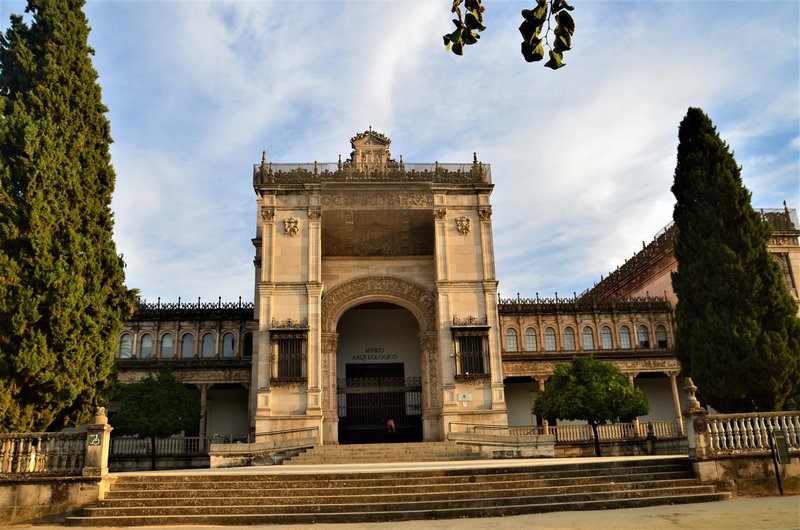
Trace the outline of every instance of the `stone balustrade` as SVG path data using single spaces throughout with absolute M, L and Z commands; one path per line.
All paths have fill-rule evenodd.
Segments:
M 162 455 L 198 454 L 204 452 L 210 438 L 203 439 L 198 436 L 173 436 L 175 437 L 159 438 L 156 439 L 156 455 Z M 119 437 L 111 439 L 111 455 L 117 456 L 120 455 L 150 455 L 151 451 L 151 441 L 149 438 L 127 437 Z
M 39 432 L 37 433 L 22 433 L 0 434 L 0 473 L 7 474 L 40 474 L 81 475 L 84 464 L 84 457 L 87 433 Z
M 644 423 L 612 423 L 598 426 L 598 435 L 601 442 L 614 441 L 621 441 L 646 438 L 648 434 L 648 427 L 652 426 L 653 435 L 659 439 L 680 437 L 678 422 L 671 420 Z M 594 440 L 591 426 L 587 424 L 577 425 L 537 426 L 512 426 L 508 428 L 510 434 L 516 435 L 523 434 L 553 434 L 557 443 L 588 442 Z
M 708 455 L 737 453 L 745 454 L 770 453 L 770 448 L 769 436 L 772 431 L 785 431 L 788 445 L 790 449 L 800 449 L 800 412 L 795 411 L 790 412 L 773 412 L 707 415 L 706 419 L 707 423 L 708 446 L 707 451 Z

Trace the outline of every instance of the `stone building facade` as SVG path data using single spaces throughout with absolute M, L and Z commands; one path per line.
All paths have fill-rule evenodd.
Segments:
M 167 367 L 196 392 L 201 404 L 200 436 L 224 435 L 228 437 L 295 428 L 319 427 L 323 443 L 360 443 L 380 439 L 388 419 L 394 419 L 406 440 L 442 440 L 453 422 L 522 426 L 543 423 L 530 412 L 532 404 L 559 362 L 587 354 L 612 363 L 647 394 L 652 409 L 645 421 L 674 421 L 679 430 L 682 407 L 677 382 L 680 366 L 672 353 L 675 297 L 668 278 L 676 263 L 672 254 L 674 228 L 668 227 L 626 263 L 583 294 L 570 299 L 498 299 L 493 247 L 490 166 L 476 160 L 462 164 L 411 164 L 392 158 L 389 138 L 370 129 L 352 137 L 350 158 L 333 163 L 278 164 L 265 157 L 252 170 L 258 215 L 254 242 L 254 302 L 142 303 L 121 333 L 117 356 L 121 382 L 130 382 Z M 789 289 L 797 298 L 800 257 L 796 211 L 787 209 L 763 211 L 774 230 L 770 249 L 783 268 Z

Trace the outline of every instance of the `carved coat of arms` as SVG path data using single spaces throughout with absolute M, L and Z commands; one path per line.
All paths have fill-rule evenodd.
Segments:
M 293 237 L 297 236 L 299 234 L 300 226 L 300 220 L 294 217 L 291 217 L 284 219 L 284 233 L 286 236 Z
M 471 227 L 470 219 L 464 216 L 455 218 L 456 226 L 460 234 L 466 236 L 470 231 L 470 225 Z

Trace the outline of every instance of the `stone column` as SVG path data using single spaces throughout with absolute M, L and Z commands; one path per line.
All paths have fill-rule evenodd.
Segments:
M 207 428 L 207 393 L 210 385 L 205 383 L 202 383 L 197 385 L 200 391 L 200 408 L 199 431 L 198 433 L 200 438 L 199 443 L 200 450 L 202 451 L 206 448 Z
M 628 372 L 624 375 L 626 375 L 629 386 L 634 386 L 634 380 L 638 373 L 634 372 Z M 639 430 L 640 426 L 638 417 L 633 419 L 634 431 L 633 438 L 637 438 L 639 435 Z
M 423 437 L 424 441 L 437 441 L 444 438 L 444 428 L 441 421 L 442 411 L 442 394 L 443 390 L 440 375 L 440 366 L 439 349 L 437 341 L 437 332 L 421 331 L 418 335 L 421 363 Z
M 542 375 L 533 377 L 538 381 L 539 395 L 545 391 L 545 382 L 548 376 Z M 549 435 L 549 424 L 547 418 L 542 418 L 543 434 L 545 435 Z
M 674 409 L 680 435 L 682 436 L 686 435 L 686 430 L 684 426 L 680 402 L 676 380 L 679 372 L 668 372 L 667 375 L 669 376 L 672 393 Z
M 322 414 L 322 424 L 321 441 L 322 445 L 331 444 L 338 444 L 338 401 L 336 375 L 336 359 L 338 339 L 338 333 L 321 333 L 321 350 L 320 354 L 322 359 L 321 380 Z
M 97 477 L 105 477 L 108 472 L 108 460 L 110 449 L 110 433 L 113 429 L 108 423 L 108 419 L 105 413 L 105 407 L 98 407 L 92 422 L 87 428 L 87 433 L 84 466 L 82 472 L 82 476 Z

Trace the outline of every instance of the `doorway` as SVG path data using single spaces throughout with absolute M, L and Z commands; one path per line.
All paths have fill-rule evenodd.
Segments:
M 418 325 L 415 318 L 406 310 L 390 304 L 372 303 L 359 306 L 345 313 L 339 321 L 339 347 L 337 353 L 337 412 L 339 420 L 338 439 L 341 444 L 396 442 L 413 442 L 422 440 L 422 386 L 419 374 L 420 362 L 418 339 Z M 394 433 L 388 427 L 390 419 L 394 426 Z

